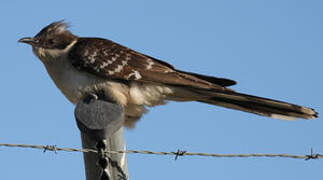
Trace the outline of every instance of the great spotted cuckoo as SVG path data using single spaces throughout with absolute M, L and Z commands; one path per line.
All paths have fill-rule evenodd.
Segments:
M 91 94 L 96 94 L 101 93 L 107 101 L 112 101 L 125 107 L 125 126 L 129 127 L 133 127 L 135 123 L 143 114 L 147 112 L 147 107 L 165 104 L 167 100 L 180 101 L 196 101 L 238 110 L 279 119 L 293 120 L 297 118 L 310 119 L 316 118 L 318 114 L 313 109 L 280 101 L 236 92 L 228 87 L 237 83 L 232 80 L 183 71 L 176 69 L 171 65 L 155 58 L 135 51 L 126 47 L 109 40 L 101 38 L 93 38 L 79 37 L 73 34 L 67 29 L 68 25 L 62 21 L 58 21 L 50 24 L 41 30 L 36 36 L 23 38 L 18 41 L 31 45 L 34 53 L 41 61 L 44 65 L 48 73 L 56 85 L 66 97 L 70 101 L 74 104 Z

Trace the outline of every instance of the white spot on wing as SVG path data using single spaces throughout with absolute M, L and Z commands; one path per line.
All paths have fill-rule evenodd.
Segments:
M 138 80 L 142 78 L 141 74 L 137 71 L 136 70 L 132 70 L 134 71 L 128 75 L 127 78 L 128 79 L 129 79 L 134 76 L 136 81 L 137 80 Z
M 154 64 L 154 63 L 151 59 L 147 59 L 148 65 L 146 67 L 147 70 L 151 69 Z
M 103 50 L 103 54 L 106 56 L 110 55 L 109 54 L 108 51 L 109 53 L 109 50 L 105 50 L 104 52 Z
M 111 70 L 108 71 L 109 75 L 112 75 L 116 72 L 112 71 L 109 71 Z
M 118 65 L 116 69 L 113 71 L 117 73 L 120 72 L 122 72 L 120 71 L 124 68 L 123 67 L 122 65 Z
M 137 71 L 134 71 L 135 75 L 135 77 L 137 80 L 142 78 L 141 74 Z
M 111 59 L 113 62 L 117 60 L 117 57 L 112 57 Z
M 126 61 L 132 60 L 131 59 L 131 54 L 126 54 Z
M 108 72 L 110 75 L 121 72 L 123 69 L 126 64 L 127 66 L 127 61 L 125 60 L 121 62 L 123 63 L 122 64 L 117 66 L 117 68 L 112 71 L 108 71 Z
M 97 54 L 96 50 L 95 52 L 94 50 L 93 54 L 92 54 L 88 57 L 90 61 L 91 64 L 95 63 Z
M 88 56 L 89 52 L 87 49 L 86 49 L 84 53 L 84 56 Z
M 104 63 L 100 65 L 101 70 L 102 69 L 108 66 L 109 64 L 109 62 L 102 62 Z

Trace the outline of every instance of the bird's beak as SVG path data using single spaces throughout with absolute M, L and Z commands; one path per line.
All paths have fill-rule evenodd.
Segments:
M 18 42 L 24 43 L 32 45 L 32 44 L 36 43 L 34 39 L 34 38 L 29 37 L 26 37 L 19 39 Z

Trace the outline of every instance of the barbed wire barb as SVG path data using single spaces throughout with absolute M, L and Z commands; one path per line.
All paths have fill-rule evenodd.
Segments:
M 304 159 L 306 160 L 317 159 L 321 158 L 319 157 L 323 155 L 318 154 L 314 154 L 313 148 L 311 148 L 310 153 L 310 155 L 305 155 L 308 157 Z
M 179 156 L 184 156 L 187 151 L 183 151 L 178 149 L 175 156 L 175 162 L 177 160 Z
M 206 153 L 202 153 L 182 151 L 178 150 L 177 152 L 157 152 L 145 150 L 132 150 L 118 151 L 114 151 L 110 150 L 105 152 L 106 153 L 117 154 L 115 153 L 137 154 L 144 154 L 149 155 L 147 154 L 156 155 L 170 155 L 175 156 L 175 160 L 180 156 L 200 156 L 204 157 L 225 158 L 240 158 L 255 157 L 259 158 L 261 157 L 272 158 L 276 157 L 283 158 L 302 159 L 306 160 L 315 159 L 323 159 L 323 155 L 321 154 L 314 154 L 313 152 L 313 148 L 311 148 L 311 154 L 307 155 L 298 155 L 279 153 L 281 154 L 269 153 L 260 153 L 238 154 L 228 154 Z M 0 142 L 0 147 L 9 147 L 26 148 L 39 149 L 43 150 L 43 152 L 49 151 L 53 151 L 56 153 L 59 151 L 72 152 L 95 153 L 99 152 L 98 151 L 94 149 L 84 149 L 68 148 L 64 148 L 58 147 L 55 145 L 41 145 L 19 144 L 7 144 L 3 143 L 2 145 Z

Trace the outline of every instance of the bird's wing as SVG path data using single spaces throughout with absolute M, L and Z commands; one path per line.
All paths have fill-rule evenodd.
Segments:
M 149 56 L 142 54 L 106 39 L 94 38 L 80 38 L 71 50 L 69 56 L 72 62 L 73 66 L 80 70 L 105 78 L 123 80 L 131 80 L 145 82 L 161 83 L 166 84 L 180 86 L 187 86 L 195 88 L 212 89 L 223 89 L 227 86 L 233 85 L 236 83 L 231 80 L 202 75 L 176 70 L 172 65 Z
M 103 78 L 119 80 L 145 82 L 159 83 L 181 87 L 189 87 L 191 92 L 195 92 L 198 98 L 194 97 L 191 99 L 185 96 L 186 100 L 197 100 L 202 102 L 238 110 L 254 113 L 260 115 L 283 119 L 292 119 L 299 118 L 312 119 L 318 117 L 317 113 L 313 109 L 284 102 L 235 92 L 225 87 L 236 83 L 231 80 L 223 79 L 176 70 L 174 67 L 167 63 L 142 54 L 132 50 L 108 40 L 95 38 L 80 38 L 69 53 L 70 58 L 74 67 L 78 69 Z

